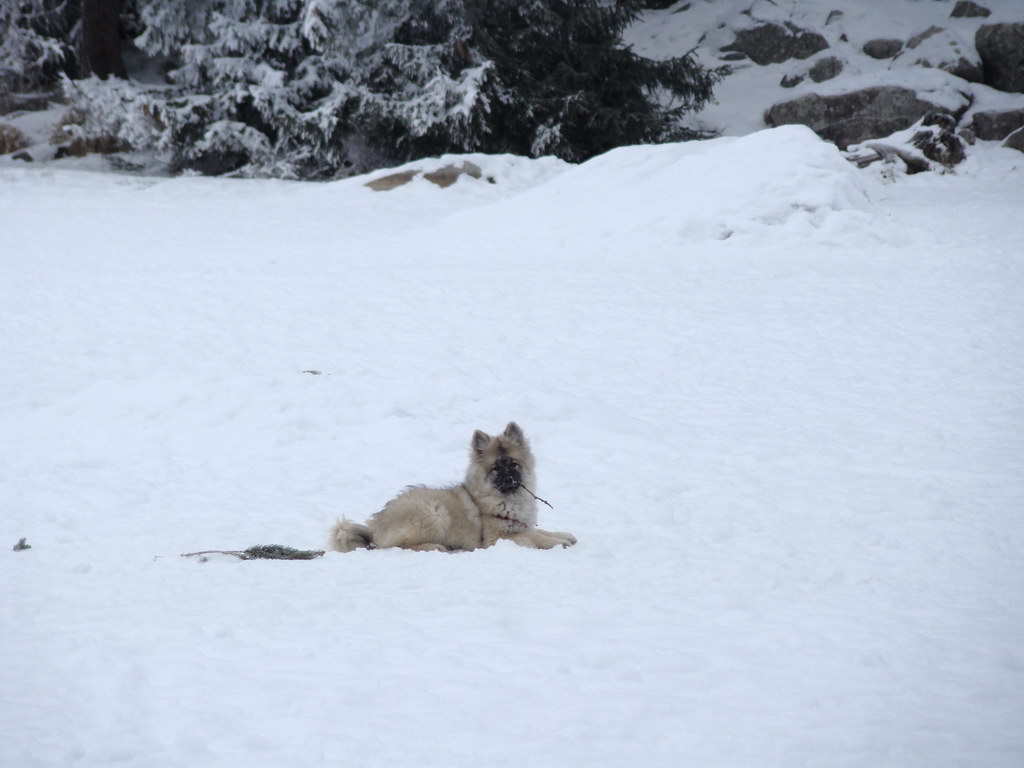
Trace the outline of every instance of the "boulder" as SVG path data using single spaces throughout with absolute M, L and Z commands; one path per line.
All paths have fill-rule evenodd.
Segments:
M 843 61 L 834 56 L 828 56 L 817 61 L 810 69 L 808 73 L 810 79 L 816 83 L 820 83 L 832 79 L 841 73 L 844 67 Z
M 895 86 L 878 86 L 840 95 L 826 96 L 810 94 L 774 105 L 764 115 L 765 123 L 772 127 L 785 124 L 802 124 L 808 126 L 823 138 L 833 142 L 842 149 L 868 139 L 886 136 L 909 127 L 930 112 L 949 112 L 944 108 L 919 98 L 913 90 Z
M 1001 146 L 1014 149 L 1024 153 L 1024 128 L 1022 128 L 1009 135 Z
M 976 33 L 975 44 L 983 65 L 984 83 L 1002 91 L 1024 93 L 1024 22 L 982 25 Z
M 1024 109 L 1001 111 L 987 111 L 975 113 L 971 120 L 970 127 L 976 137 L 983 140 L 1002 140 L 1018 129 L 1024 126 Z
M 969 0 L 958 0 L 949 16 L 953 18 L 970 18 L 987 17 L 991 14 L 990 10 Z
M 719 50 L 726 52 L 735 51 L 745 55 L 757 64 L 764 65 L 783 62 L 792 59 L 805 59 L 829 47 L 827 40 L 820 34 L 804 30 L 786 21 L 785 25 L 769 23 L 735 32 L 735 41 Z
M 785 75 L 780 81 L 780 86 L 784 88 L 792 88 L 799 84 L 805 80 L 805 75 Z
M 895 57 L 903 48 L 903 41 L 891 38 L 884 39 L 876 39 L 868 41 L 862 48 L 863 52 L 867 55 L 875 59 L 886 59 Z

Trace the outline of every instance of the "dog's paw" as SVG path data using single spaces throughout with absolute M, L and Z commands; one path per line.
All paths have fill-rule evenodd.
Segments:
M 576 544 L 577 540 L 575 536 L 569 533 L 559 532 L 551 534 L 558 539 L 563 548 L 567 548 Z

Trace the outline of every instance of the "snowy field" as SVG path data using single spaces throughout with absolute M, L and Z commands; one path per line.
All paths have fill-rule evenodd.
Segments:
M 512 766 L 1017 768 L 1024 754 L 1024 155 L 980 145 L 954 175 L 923 174 L 884 184 L 875 172 L 858 172 L 806 129 L 792 127 L 698 144 L 621 149 L 584 164 L 473 156 L 496 183 L 466 179 L 443 191 L 421 179 L 391 192 L 370 192 L 358 178 L 329 184 L 130 176 L 42 166 L 0 166 L 0 766 L 192 766 Z M 363 520 L 406 484 L 460 481 L 472 430 L 498 431 L 512 418 L 524 427 L 537 452 L 542 527 L 575 533 L 577 547 L 537 552 L 506 543 L 470 554 L 363 551 L 302 562 L 180 559 L 179 553 L 274 543 L 321 548 L 337 515 Z

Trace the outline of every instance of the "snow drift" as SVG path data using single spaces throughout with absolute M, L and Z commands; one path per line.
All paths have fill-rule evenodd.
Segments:
M 488 207 L 451 218 L 448 229 L 453 238 L 456 232 L 491 231 L 509 221 L 518 224 L 514 237 L 528 247 L 544 248 L 572 233 L 597 243 L 626 238 L 643 247 L 685 248 L 697 242 L 785 230 L 788 235 L 820 231 L 831 236 L 870 232 L 876 217 L 857 173 L 835 147 L 802 126 L 786 126 L 745 136 L 686 143 L 622 147 L 575 167 L 545 158 L 541 167 L 553 172 L 550 177 L 510 198 L 505 196 Z M 506 162 L 492 177 L 500 187 L 510 183 Z M 489 176 L 494 163 L 485 156 L 469 155 Z M 432 169 L 433 164 L 413 163 L 401 169 Z M 536 175 L 537 161 L 511 177 L 516 178 L 529 168 Z M 455 162 L 459 156 L 449 156 L 445 162 Z

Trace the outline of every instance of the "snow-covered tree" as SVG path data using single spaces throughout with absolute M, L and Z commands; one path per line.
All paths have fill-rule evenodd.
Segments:
M 703 70 L 688 56 L 656 62 L 639 57 L 621 43 L 621 33 L 640 11 L 639 3 L 626 0 L 138 0 L 139 20 L 145 30 L 135 41 L 146 54 L 173 62 L 165 86 L 149 87 L 91 80 L 67 84 L 67 92 L 86 119 L 75 129 L 85 136 L 108 133 L 136 147 L 154 147 L 165 152 L 174 167 L 213 173 L 231 172 L 326 178 L 447 151 L 511 152 L 528 155 L 552 154 L 578 161 L 624 143 L 665 141 L 681 137 L 677 117 L 709 100 L 716 75 Z
M 718 73 L 705 71 L 688 55 L 660 62 L 642 58 L 621 43 L 622 32 L 641 12 L 640 2 L 600 0 L 451 0 L 443 3 L 413 2 L 413 12 L 397 27 L 394 41 L 376 49 L 367 59 L 359 85 L 361 98 L 355 117 L 365 135 L 397 151 L 397 159 L 454 149 L 515 153 L 533 156 L 551 154 L 576 162 L 623 144 L 667 141 L 684 137 L 677 119 L 709 101 Z
M 30 90 L 53 84 L 61 72 L 74 70 L 76 55 L 70 39 L 70 31 L 79 16 L 77 4 L 66 0 L 3 0 L 0 4 L 0 93 Z

